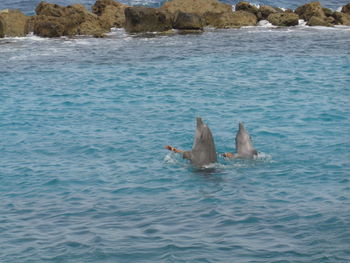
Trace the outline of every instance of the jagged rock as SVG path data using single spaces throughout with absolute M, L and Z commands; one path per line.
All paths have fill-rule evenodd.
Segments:
M 170 14 L 160 9 L 156 8 L 143 7 L 139 6 L 140 7 L 127 7 L 125 10 L 125 20 L 126 18 L 125 26 L 125 30 L 130 33 L 151 32 L 163 32 L 172 29 L 172 20 Z
M 276 26 L 294 26 L 298 25 L 299 16 L 297 14 L 291 13 L 273 13 L 269 15 L 267 19 L 270 23 Z
M 252 13 L 256 15 L 258 14 L 259 10 L 256 6 L 253 5 L 248 2 L 243 1 L 238 3 L 237 2 L 235 9 L 237 11 L 244 11 Z
M 32 22 L 33 30 L 34 34 L 43 37 L 60 37 L 64 35 L 68 35 L 66 31 L 67 26 L 64 21 L 60 18 L 59 17 L 51 16 L 38 15 L 38 16 L 33 17 Z
M 18 10 L 5 9 L 5 10 L 0 11 L 0 37 L 8 36 L 11 37 L 20 37 L 24 36 L 28 34 L 28 23 L 29 17 L 26 16 Z
M 348 4 L 342 7 L 341 12 L 344 13 L 345 13 L 350 15 L 350 3 L 348 3 Z
M 36 9 L 37 16 L 33 17 L 30 22 L 31 27 L 33 28 L 34 34 L 45 37 L 54 37 L 78 35 L 99 35 L 108 32 L 110 29 L 109 25 L 104 22 L 96 15 L 87 11 L 83 5 L 75 4 L 67 7 L 41 2 Z
M 270 6 L 262 5 L 264 6 L 260 6 L 259 11 L 260 15 L 261 13 L 261 18 L 266 20 L 269 15 L 275 13 L 281 12 L 283 11 L 276 8 Z
M 211 12 L 204 14 L 204 18 L 207 24 L 213 26 L 217 28 L 236 28 L 244 26 L 255 26 L 257 23 L 257 18 L 254 14 L 244 11 L 237 11 L 229 13 L 228 12 L 220 14 L 219 15 Z
M 125 22 L 125 8 L 129 6 L 126 5 L 112 0 L 97 0 L 93 7 L 92 8 L 92 12 L 97 15 L 111 27 L 117 27 L 119 28 L 124 26 Z
M 350 26 L 350 14 L 339 12 L 334 12 L 332 16 L 335 20 L 334 24 L 335 23 L 337 25 L 343 25 Z
M 257 17 L 253 14 L 245 11 L 232 12 L 232 6 L 227 4 L 222 3 L 216 0 L 171 0 L 173 1 L 165 2 L 164 5 L 160 8 L 174 14 L 178 11 L 186 13 L 190 13 L 199 15 L 204 21 L 206 26 L 211 26 L 219 28 L 236 27 L 245 26 L 256 25 L 257 21 Z
M 0 15 L 0 38 L 3 38 L 5 36 L 4 31 L 4 22 L 2 18 L 1 17 Z
M 305 20 L 309 26 L 331 26 L 333 25 L 331 24 L 335 22 L 335 20 L 332 16 L 332 10 L 330 10 L 321 6 L 320 2 L 312 2 L 297 8 L 295 11 L 300 17 L 300 18 Z
M 320 3 L 321 2 L 313 2 L 306 4 L 297 8 L 295 11 L 295 13 L 299 15 L 300 18 L 306 20 L 304 21 L 309 21 L 313 16 L 322 18 L 326 17 L 323 8 Z
M 175 14 L 173 24 L 173 26 L 174 29 L 185 30 L 203 30 L 203 22 L 201 17 L 195 14 L 186 13 L 179 11 Z
M 312 16 L 307 23 L 307 25 L 312 26 L 332 26 L 331 21 L 327 19 L 325 19 L 321 17 L 316 16 Z M 334 19 L 333 20 L 334 22 Z
M 328 17 L 332 16 L 333 12 L 331 9 L 327 8 L 322 8 L 325 15 Z
M 202 16 L 206 13 L 213 13 L 217 14 L 224 13 L 232 13 L 232 6 L 227 4 L 222 3 L 216 0 L 185 0 L 187 1 L 181 0 L 174 0 L 166 2 L 165 2 L 161 8 L 162 9 L 174 14 L 178 11 L 180 11 L 186 13 L 191 13 L 196 14 L 200 16 Z

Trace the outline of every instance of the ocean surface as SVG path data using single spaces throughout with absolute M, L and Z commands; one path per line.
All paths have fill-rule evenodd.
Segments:
M 26 14 L 31 15 L 35 13 L 35 7 L 43 0 L 0 0 L 0 10 L 8 8 L 15 9 L 19 9 Z M 277 6 L 283 8 L 288 8 L 295 9 L 299 6 L 312 1 L 298 0 L 291 1 L 289 0 L 252 0 L 251 3 L 257 5 L 266 5 Z M 138 5 L 157 7 L 161 6 L 167 0 L 121 0 L 117 2 L 119 2 L 133 6 Z M 45 2 L 58 4 L 63 5 L 68 5 L 77 3 L 85 5 L 89 10 L 96 1 L 97 0 L 45 0 Z M 320 0 L 319 2 L 325 7 L 330 8 L 336 10 L 348 3 L 350 0 Z M 241 1 L 239 0 L 224 0 L 222 2 L 234 5 Z
M 184 262 L 349 263 L 350 257 L 350 27 L 308 27 L 303 25 L 289 28 L 263 26 L 224 30 L 207 29 L 203 34 L 145 35 L 128 35 L 121 29 L 115 29 L 104 39 L 85 37 L 46 39 L 34 36 L 0 39 L 0 262 Z M 201 116 L 212 130 L 218 153 L 234 151 L 238 122 L 243 121 L 260 153 L 256 160 L 229 160 L 219 157 L 218 162 L 208 169 L 196 170 L 178 155 L 163 149 L 168 144 L 183 149 L 192 148 L 196 116 Z M 35 1 L 6 1 L 0 3 L 1 8 L 21 8 L 28 13 L 35 8 Z M 326 1 L 329 7 L 337 8 L 345 2 Z M 288 1 L 278 1 L 274 5 L 288 7 Z M 293 6 L 304 2 L 293 1 Z M 56 1 L 66 4 L 70 1 Z

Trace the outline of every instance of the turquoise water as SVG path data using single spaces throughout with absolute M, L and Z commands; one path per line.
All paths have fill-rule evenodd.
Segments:
M 350 27 L 326 28 L 297 27 L 285 29 L 256 27 L 230 30 L 208 30 L 202 34 L 163 36 L 129 36 L 122 30 L 114 30 L 106 39 L 78 38 L 44 39 L 35 37 L 0 39 L 0 262 L 318 262 L 350 262 L 350 106 Z M 240 121 L 244 121 L 260 154 L 257 160 L 249 161 L 220 159 L 212 169 L 196 170 L 178 156 L 163 149 L 166 144 L 190 150 L 193 140 L 196 116 L 202 116 L 212 130 L 219 153 L 234 151 L 234 138 Z

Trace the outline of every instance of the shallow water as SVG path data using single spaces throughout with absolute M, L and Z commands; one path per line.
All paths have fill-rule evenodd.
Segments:
M 318 262 L 349 262 L 350 256 L 350 152 L 350 107 L 350 31 L 349 27 L 327 28 L 294 27 L 285 29 L 253 27 L 233 30 L 211 30 L 198 35 L 138 36 L 127 35 L 123 30 L 114 30 L 106 40 L 84 37 L 52 39 L 33 37 L 0 39 L 0 253 L 0 262 Z M 202 116 L 212 130 L 219 153 L 234 151 L 234 137 L 240 121 L 244 121 L 260 154 L 259 159 L 250 161 L 220 159 L 211 169 L 195 170 L 177 155 L 163 149 L 167 143 L 185 150 L 192 146 L 196 116 Z

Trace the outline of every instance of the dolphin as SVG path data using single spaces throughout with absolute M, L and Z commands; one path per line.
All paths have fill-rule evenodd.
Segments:
M 199 168 L 209 164 L 217 162 L 217 157 L 215 145 L 213 137 L 211 132 L 208 126 L 203 122 L 202 118 L 198 117 L 196 119 L 196 129 L 194 142 L 191 151 L 187 151 L 183 152 L 183 158 L 189 159 L 192 165 Z
M 251 137 L 247 131 L 246 130 L 243 123 L 241 121 L 239 124 L 239 129 L 236 135 L 235 141 L 236 143 L 236 148 L 237 154 L 233 156 L 235 157 L 233 158 L 244 158 L 248 159 L 252 158 L 258 154 L 256 150 L 254 149 Z

